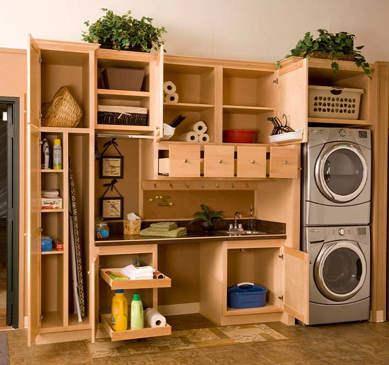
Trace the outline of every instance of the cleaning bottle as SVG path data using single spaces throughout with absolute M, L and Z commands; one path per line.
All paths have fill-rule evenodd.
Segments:
M 140 329 L 144 328 L 144 322 L 143 305 L 139 294 L 135 293 L 133 296 L 131 304 L 131 329 Z
M 112 315 L 112 326 L 115 331 L 122 331 L 127 330 L 128 324 L 128 303 L 127 299 L 124 294 L 124 290 L 115 290 L 115 294 L 112 299 L 112 305 L 111 309 Z
M 53 155 L 53 169 L 59 170 L 62 169 L 62 153 L 61 140 L 57 138 L 55 140 L 54 138 Z

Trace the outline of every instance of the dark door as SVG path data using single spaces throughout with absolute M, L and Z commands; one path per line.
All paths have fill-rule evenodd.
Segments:
M 19 222 L 18 221 L 18 208 L 19 202 L 18 197 L 19 181 L 18 170 L 19 172 L 18 133 L 19 111 L 19 104 L 18 99 L 8 98 L 0 98 L 0 249 L 1 253 L 0 274 L 0 290 L 6 295 L 6 299 L 5 303 L 0 303 L 0 307 L 6 305 L 6 326 L 18 327 L 18 282 L 19 260 L 18 233 Z

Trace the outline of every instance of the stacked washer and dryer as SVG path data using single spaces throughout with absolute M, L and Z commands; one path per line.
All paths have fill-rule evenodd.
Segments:
M 370 219 L 371 197 L 371 138 L 370 131 L 365 129 L 309 127 L 308 142 L 304 147 L 303 164 L 302 249 L 310 255 L 309 312 L 309 324 L 321 324 L 365 320 L 369 318 L 370 287 Z

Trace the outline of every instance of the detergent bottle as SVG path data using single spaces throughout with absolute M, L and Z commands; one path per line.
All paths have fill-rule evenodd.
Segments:
M 128 303 L 127 299 L 124 294 L 124 290 L 115 290 L 115 294 L 112 299 L 112 309 L 111 307 L 112 315 L 112 326 L 115 331 L 122 331 L 127 330 L 128 322 Z
M 143 305 L 139 294 L 135 293 L 133 296 L 131 304 L 131 329 L 140 329 L 144 328 L 144 322 Z

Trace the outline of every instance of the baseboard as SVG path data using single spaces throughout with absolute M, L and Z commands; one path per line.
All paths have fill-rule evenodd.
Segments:
M 179 304 L 165 305 L 161 305 L 157 308 L 161 314 L 166 316 L 179 315 L 198 313 L 199 313 L 200 309 L 200 304 L 199 302 L 196 302 L 192 303 L 185 303 Z

